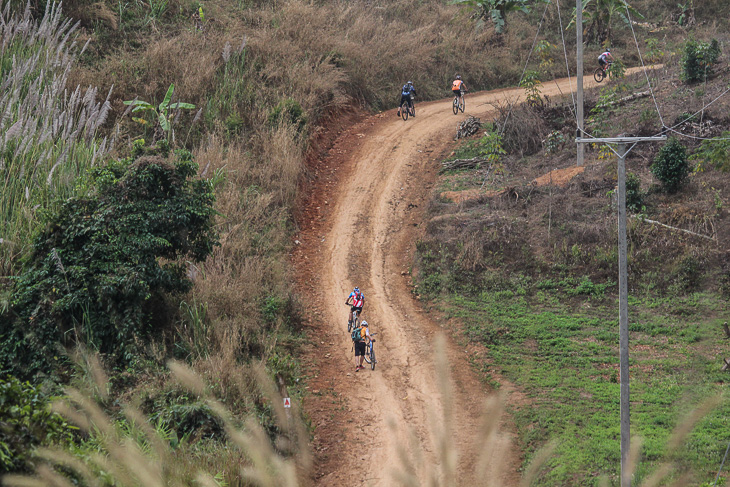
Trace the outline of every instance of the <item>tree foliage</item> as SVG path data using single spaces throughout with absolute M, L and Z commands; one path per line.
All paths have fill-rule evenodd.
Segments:
M 682 79 L 686 82 L 690 83 L 703 81 L 714 74 L 714 67 L 718 62 L 721 51 L 718 41 L 714 39 L 710 42 L 703 42 L 690 39 L 685 43 L 683 56 L 681 61 L 682 71 Z
M 0 417 L 2 421 L 0 431 L 0 473 L 17 472 L 26 470 L 34 447 L 69 443 L 72 439 L 73 427 L 69 425 L 63 417 L 51 411 L 48 398 L 43 395 L 39 389 L 26 382 L 22 382 L 16 378 L 10 376 L 4 379 L 0 379 Z
M 661 148 L 652 165 L 651 170 L 654 175 L 662 184 L 664 190 L 670 193 L 678 191 L 685 182 L 690 171 L 686 149 L 679 139 L 672 137 L 665 146 Z
M 155 155 L 119 161 L 94 171 L 83 195 L 70 199 L 53 214 L 48 215 L 45 228 L 38 234 L 23 274 L 17 278 L 12 303 L 14 318 L 0 325 L 2 368 L 24 377 L 40 372 L 51 373 L 58 360 L 58 343 L 67 346 L 82 342 L 108 355 L 114 360 L 130 361 L 134 355 L 136 341 L 156 326 L 155 314 L 163 307 L 165 293 L 185 293 L 190 287 L 184 260 L 201 261 L 209 255 L 216 241 L 213 225 L 213 194 L 211 185 L 205 180 L 193 179 L 198 168 L 185 150 L 173 163 Z
M 589 44 L 595 42 L 599 44 L 611 44 L 613 33 L 613 25 L 617 17 L 630 26 L 630 16 L 636 18 L 644 18 L 641 14 L 625 0 L 583 0 L 583 18 L 585 42 Z M 568 27 L 575 25 L 576 21 L 575 10 L 574 15 Z
M 528 13 L 531 9 L 531 4 L 536 2 L 529 0 L 456 0 L 454 3 L 467 5 L 476 10 L 481 19 L 489 19 L 494 23 L 495 30 L 498 34 L 502 34 L 505 30 L 507 25 L 506 20 L 507 14 L 511 12 L 519 12 Z

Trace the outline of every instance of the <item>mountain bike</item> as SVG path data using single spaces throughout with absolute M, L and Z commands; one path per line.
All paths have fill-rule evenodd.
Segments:
M 401 115 L 404 121 L 408 120 L 409 115 L 413 117 L 415 117 L 415 107 L 413 104 L 413 98 L 411 98 L 410 107 L 407 102 L 403 102 L 401 105 L 400 110 Z
M 596 82 L 600 83 L 605 79 L 610 77 L 611 72 L 610 67 L 613 63 L 609 62 L 602 67 L 600 66 L 595 69 L 593 75 Z
M 452 108 L 454 114 L 457 115 L 460 110 L 463 114 L 465 107 L 464 95 L 462 92 L 461 96 L 455 96 L 453 101 Z
M 377 363 L 375 356 L 374 347 L 374 343 L 375 341 L 373 337 L 378 333 L 371 333 L 370 335 L 371 337 L 364 359 L 367 363 L 371 365 L 371 370 L 374 370 Z
M 357 328 L 357 327 L 359 323 L 359 312 L 356 310 L 352 312 L 353 316 L 352 322 L 348 322 L 348 333 L 351 333 L 353 328 Z

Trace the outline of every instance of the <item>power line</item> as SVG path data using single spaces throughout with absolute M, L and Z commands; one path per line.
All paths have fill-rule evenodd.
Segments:
M 567 48 L 562 24 L 562 20 L 560 10 L 560 1 L 557 1 L 556 4 L 560 27 L 561 37 L 563 46 L 564 56 L 569 83 L 570 90 L 571 94 L 571 98 L 573 103 L 573 108 L 572 112 L 574 117 L 576 120 L 576 126 L 578 125 L 577 114 L 577 103 L 574 96 L 572 89 L 572 83 L 567 52 Z
M 654 92 L 652 85 L 650 81 L 640 48 L 635 32 L 629 9 L 628 4 L 625 4 L 627 16 L 635 42 L 640 60 L 646 80 L 650 90 L 651 95 L 655 105 L 657 113 L 662 124 L 664 126 L 664 121 L 659 108 Z
M 729 443 L 724 456 L 721 464 L 716 477 L 713 487 L 716 487 L 721 472 L 727 457 L 730 450 L 730 443 Z

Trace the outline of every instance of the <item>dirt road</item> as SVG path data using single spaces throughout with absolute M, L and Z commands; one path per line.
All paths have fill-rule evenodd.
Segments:
M 451 99 L 417 105 L 417 117 L 404 122 L 392 111 L 364 118 L 339 136 L 329 151 L 318 158 L 312 170 L 316 180 L 311 198 L 303 209 L 294 260 L 298 274 L 299 292 L 304 296 L 313 343 L 310 394 L 304 406 L 315 427 L 315 484 L 323 486 L 397 485 L 392 474 L 404 468 L 399 452 L 424 456 L 414 469 L 422 483 L 430 472 L 454 485 L 518 486 L 522 458 L 515 445 L 508 418 L 502 417 L 500 432 L 491 443 L 497 446 L 483 473 L 474 475 L 479 448 L 474 442 L 479 436 L 483 406 L 490 391 L 479 381 L 468 362 L 468 354 L 451 339 L 446 344 L 453 389 L 452 400 L 445 399 L 440 392 L 434 362 L 434 341 L 441 327 L 426 315 L 413 295 L 408 273 L 427 202 L 437 176 L 438 162 L 451 150 L 457 124 L 469 114 L 488 120 L 493 116 L 494 105 L 524 97 L 521 88 L 466 95 L 466 112 L 455 117 L 451 111 Z M 378 366 L 355 373 L 351 340 L 347 332 L 345 299 L 356 285 L 365 292 L 366 301 L 363 316 L 377 335 Z M 543 85 L 543 92 L 552 98 L 569 91 L 567 79 Z M 443 444 L 458 455 L 457 468 L 452 477 L 446 470 Z M 453 432 L 444 439 L 444 406 L 451 407 Z M 409 440 L 409 428 L 418 440 L 415 444 Z

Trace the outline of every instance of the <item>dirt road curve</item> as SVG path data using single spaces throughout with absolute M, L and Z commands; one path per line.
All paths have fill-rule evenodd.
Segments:
M 305 298 L 313 341 L 310 395 L 303 406 L 315 425 L 315 461 L 314 484 L 324 486 L 395 486 L 393 472 L 403 468 L 398 453 L 399 446 L 411 454 L 420 449 L 425 457 L 422 466 L 417 466 L 422 482 L 429 469 L 440 473 L 442 462 L 435 432 L 442 427 L 442 397 L 439 392 L 433 360 L 434 340 L 441 327 L 422 311 L 412 295 L 408 274 L 427 201 L 437 176 L 438 160 L 452 148 L 456 125 L 469 114 L 488 120 L 493 115 L 494 105 L 523 97 L 523 89 L 511 89 L 467 95 L 465 114 L 453 116 L 450 99 L 417 105 L 417 117 L 404 122 L 392 111 L 364 118 L 342 134 L 312 168 L 317 180 L 312 197 L 303 210 L 294 260 L 297 269 L 299 291 Z M 466 352 L 451 340 L 446 341 L 453 387 L 454 434 L 447 440 L 458 454 L 457 485 L 518 486 L 521 457 L 514 446 L 508 418 L 504 418 L 494 455 L 488 462 L 487 476 L 473 477 L 481 413 L 489 392 L 470 368 Z M 380 339 L 376 342 L 379 361 L 376 370 L 354 371 L 351 341 L 346 329 L 346 297 L 355 285 L 365 292 L 366 301 L 363 316 Z M 553 98 L 569 91 L 567 79 L 543 85 L 543 93 Z M 409 427 L 418 439 L 419 447 L 408 442 Z M 398 426 L 395 431 L 387 425 L 390 419 Z

